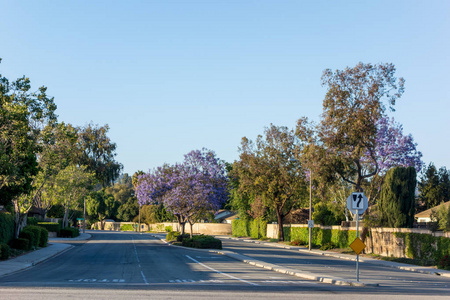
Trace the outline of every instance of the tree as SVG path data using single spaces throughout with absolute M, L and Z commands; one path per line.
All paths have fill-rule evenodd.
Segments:
M 56 203 L 61 204 L 64 208 L 63 227 L 69 227 L 70 212 L 77 210 L 84 198 L 88 193 L 92 185 L 95 181 L 95 176 L 93 172 L 89 172 L 85 166 L 70 165 L 63 170 L 59 172 L 55 179 L 55 184 L 51 187 L 50 194 Z
M 110 126 L 106 125 L 100 127 L 97 125 L 89 124 L 82 128 L 78 128 L 79 136 L 78 140 L 79 154 L 77 160 L 78 164 L 87 166 L 87 170 L 94 172 L 97 180 L 104 187 L 111 185 L 119 176 L 122 165 L 115 161 L 116 152 L 116 144 L 111 141 L 107 134 Z
M 356 190 L 362 192 L 364 181 L 370 178 L 379 172 L 380 166 L 376 154 L 378 123 L 385 116 L 386 104 L 393 111 L 396 100 L 404 93 L 404 81 L 401 77 L 398 81 L 394 76 L 395 68 L 393 64 L 384 64 L 376 65 L 360 63 L 353 68 L 347 68 L 343 71 L 337 70 L 333 72 L 328 69 L 324 71 L 321 84 L 327 86 L 328 90 L 323 103 L 323 113 L 318 133 L 322 145 L 326 152 L 326 163 L 340 175 L 342 179 L 354 185 Z
M 265 136 L 258 135 L 255 145 L 251 140 L 243 137 L 240 150 L 240 159 L 233 164 L 232 176 L 236 178 L 239 182 L 238 192 L 243 195 L 251 195 L 256 199 L 261 199 L 266 207 L 275 212 L 278 223 L 279 231 L 279 240 L 284 241 L 283 225 L 285 217 L 290 214 L 292 210 L 301 204 L 306 198 L 306 173 L 299 159 L 295 159 L 297 156 L 296 139 L 294 133 L 286 127 L 279 127 L 272 125 L 265 129 Z
M 382 188 L 380 200 L 378 205 L 379 207 L 381 225 L 386 227 L 397 228 L 405 227 L 412 228 L 414 220 L 415 204 L 416 172 L 415 168 L 411 167 L 406 168 L 402 167 L 395 167 L 388 171 Z
M 39 88 L 37 92 L 30 92 L 31 87 L 29 79 L 24 76 L 12 82 L 0 75 L 0 202 L 4 204 L 13 203 L 16 223 L 15 234 L 16 238 L 24 223 L 26 214 L 32 206 L 33 200 L 28 195 L 33 188 L 33 180 L 38 171 L 38 165 L 36 157 L 41 147 L 39 139 L 42 129 L 47 125 L 52 126 L 56 120 L 54 99 L 47 96 L 47 88 L 43 86 Z
M 214 152 L 206 149 L 192 151 L 185 155 L 184 163 L 173 165 L 165 165 L 139 177 L 136 189 L 136 195 L 139 201 L 140 205 L 163 203 L 166 210 L 174 215 L 177 219 L 182 229 L 182 234 L 184 234 L 184 228 L 187 221 L 192 226 L 199 218 L 204 217 L 206 213 L 218 210 L 225 202 L 227 198 L 227 178 L 225 175 L 225 165 L 216 157 Z
M 108 194 L 103 190 L 98 191 L 90 193 L 86 198 L 86 211 L 92 221 L 99 221 L 101 225 L 101 230 L 104 230 L 105 223 L 105 219 L 111 218 L 115 215 L 117 208 L 118 204 L 115 200 L 113 195 Z
M 441 167 L 438 171 L 433 163 L 430 163 L 426 169 L 422 173 L 421 178 L 419 184 L 419 199 L 423 204 L 423 208 L 428 209 L 432 208 L 443 202 L 450 201 L 450 173 L 445 167 Z

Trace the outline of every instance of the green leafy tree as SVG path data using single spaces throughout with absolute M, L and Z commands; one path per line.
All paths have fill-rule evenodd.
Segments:
M 109 218 L 113 218 L 115 216 L 118 204 L 115 200 L 113 195 L 108 194 L 103 190 L 99 190 L 101 191 L 93 192 L 87 196 L 86 201 L 86 211 L 89 216 L 91 221 L 99 221 L 101 225 L 101 230 L 104 230 L 105 223 L 105 219 Z
M 73 214 L 81 205 L 85 196 L 87 195 L 95 182 L 95 176 L 93 172 L 89 172 L 85 166 L 70 165 L 59 172 L 55 179 L 54 184 L 49 191 L 49 197 L 52 197 L 54 202 L 60 204 L 64 207 L 63 227 L 69 227 L 69 219 L 71 219 Z
M 438 171 L 433 163 L 430 163 L 426 169 L 422 173 L 421 179 L 419 183 L 419 200 L 422 204 L 420 206 L 421 210 L 428 209 L 432 208 L 443 202 L 450 201 L 450 172 L 444 167 L 440 168 Z
M 89 171 L 94 172 L 97 180 L 104 187 L 112 185 L 115 180 L 119 177 L 122 165 L 115 160 L 116 152 L 116 144 L 111 141 L 107 134 L 109 130 L 109 126 L 107 125 L 101 126 L 90 124 L 86 126 L 78 129 L 79 136 L 78 141 L 79 155 L 77 159 L 78 164 L 86 166 Z
M 415 168 L 411 167 L 406 168 L 402 167 L 395 167 L 388 171 L 385 177 L 378 206 L 380 220 L 382 226 L 397 228 L 405 227 L 412 228 L 414 222 L 415 202 L 416 174 Z
M 307 199 L 306 192 L 306 185 L 305 172 L 299 160 L 295 159 L 297 152 L 296 143 L 296 139 L 293 132 L 286 127 L 279 127 L 272 125 L 265 130 L 265 136 L 258 136 L 255 144 L 251 141 L 244 137 L 240 149 L 240 159 L 233 164 L 232 176 L 238 179 L 239 183 L 238 189 L 242 194 L 253 195 L 260 198 L 263 202 L 265 207 L 275 212 L 279 228 L 279 240 L 284 241 L 283 225 L 285 217 L 290 214 L 292 210 L 300 205 L 303 200 Z
M 0 74 L 0 202 L 4 205 L 12 201 L 14 209 L 16 226 L 15 233 L 16 238 L 20 230 L 25 225 L 25 216 L 32 206 L 33 200 L 29 195 L 33 187 L 33 181 L 38 171 L 37 153 L 39 153 L 41 146 L 39 138 L 42 130 L 45 126 L 54 124 L 56 120 L 54 99 L 47 96 L 47 88 L 43 86 L 39 88 L 37 92 L 31 92 L 30 80 L 24 76 L 12 82 Z
M 400 98 L 404 91 L 404 81 L 401 77 L 398 81 L 394 76 L 395 68 L 393 64 L 382 64 L 376 65 L 360 63 L 353 68 L 347 68 L 343 71 L 339 70 L 333 72 L 328 69 L 323 72 L 322 83 L 328 90 L 323 103 L 323 113 L 318 132 L 321 145 L 326 152 L 326 159 L 322 160 L 344 180 L 354 185 L 356 190 L 362 192 L 364 182 L 379 172 L 379 163 L 376 156 L 377 136 L 377 123 L 385 116 L 386 106 L 393 110 L 396 100 Z
M 445 203 L 441 203 L 441 205 L 434 209 L 432 209 L 431 218 L 431 220 L 435 223 L 433 227 L 432 228 L 433 231 L 437 230 L 450 231 L 450 205 L 446 205 Z

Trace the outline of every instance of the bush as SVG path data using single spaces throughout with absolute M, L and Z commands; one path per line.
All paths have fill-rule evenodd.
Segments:
M 325 244 L 320 247 L 320 250 L 324 251 L 336 248 L 336 247 L 333 243 L 329 242 Z
M 173 231 L 173 227 L 171 226 L 166 226 L 165 229 L 166 232 L 172 232 Z
M 34 232 L 30 230 L 24 230 L 19 233 L 19 238 L 23 239 L 27 239 L 29 241 L 27 250 L 34 249 L 32 248 L 36 247 L 38 239 Z
M 38 222 L 37 218 L 33 217 L 27 217 L 27 225 L 37 225 L 38 223 Z
M 15 249 L 22 250 L 29 250 L 30 246 L 30 242 L 28 239 L 22 238 L 16 238 L 18 239 L 13 239 L 11 242 L 11 247 Z
M 79 230 L 76 228 L 67 227 L 60 230 L 60 237 L 74 238 L 79 236 Z
M 51 222 L 38 222 L 38 224 L 37 225 L 46 229 L 47 229 L 48 232 L 56 232 L 58 235 L 61 228 L 60 224 L 59 223 Z
M 439 263 L 438 266 L 440 269 L 449 270 L 450 270 L 450 255 L 448 254 L 446 255 L 441 258 Z
M 33 232 L 35 236 L 35 240 L 32 242 L 34 242 L 32 246 L 36 248 L 39 247 L 44 247 L 47 245 L 48 237 L 48 231 L 45 229 L 39 226 L 31 225 L 27 225 L 29 226 L 24 227 L 23 231 L 29 231 Z M 45 246 L 40 246 L 43 245 Z
M 180 236 L 180 233 L 178 232 L 168 232 L 166 236 L 166 241 L 173 241 L 178 239 L 178 236 Z
M 187 238 L 183 239 L 182 244 L 183 246 L 196 248 L 207 249 L 222 249 L 222 242 L 218 239 L 215 238 L 211 236 L 203 235 L 196 235 L 198 236 L 194 236 L 191 238 Z
M 1 260 L 5 260 L 9 258 L 10 254 L 10 248 L 7 244 L 3 243 L 0 243 L 0 258 Z
M 186 234 L 181 234 L 177 235 L 176 239 L 178 243 L 179 242 L 183 242 L 183 240 L 188 239 L 190 239 L 190 234 L 184 233 Z
M 8 244 L 14 237 L 14 225 L 15 227 L 14 221 L 14 217 L 9 213 L 0 213 L 0 243 L 3 243 Z
M 123 224 L 122 226 L 121 224 L 120 230 L 123 231 L 135 231 L 135 226 L 134 228 L 133 224 Z
M 244 219 L 236 219 L 232 221 L 232 235 L 236 237 L 237 237 L 246 236 L 244 237 L 250 236 L 249 223 L 249 221 Z

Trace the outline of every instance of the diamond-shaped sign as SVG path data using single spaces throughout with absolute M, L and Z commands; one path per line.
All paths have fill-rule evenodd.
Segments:
M 366 246 L 358 236 L 350 245 L 350 247 L 354 250 L 357 255 L 359 255 Z

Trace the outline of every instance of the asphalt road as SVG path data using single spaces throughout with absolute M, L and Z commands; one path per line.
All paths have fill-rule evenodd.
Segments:
M 386 279 L 380 287 L 356 287 L 331 285 L 303 279 L 252 266 L 222 255 L 179 247 L 170 246 L 149 235 L 143 234 L 116 232 L 97 232 L 92 234 L 92 240 L 72 242 L 75 247 L 58 256 L 25 270 L 0 278 L 0 299 L 74 299 L 118 299 L 129 298 L 138 299 L 151 297 L 160 299 L 178 298 L 189 299 L 210 298 L 223 299 L 245 299 L 281 297 L 292 298 L 324 299 L 331 296 L 335 299 L 361 299 L 361 294 L 366 299 L 390 298 L 403 299 L 421 299 L 425 297 L 450 296 L 450 279 L 437 276 L 413 273 L 395 270 L 375 269 L 369 272 L 363 270 L 363 276 Z M 303 254 L 296 252 L 240 242 L 224 241 L 224 245 L 227 249 L 273 263 L 284 264 L 298 268 L 327 269 L 330 273 L 341 275 L 354 269 L 354 263 Z

